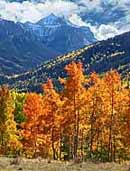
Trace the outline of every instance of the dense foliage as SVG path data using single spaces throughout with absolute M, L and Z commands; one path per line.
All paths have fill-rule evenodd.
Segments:
M 117 161 L 130 159 L 130 92 L 129 81 L 124 83 L 121 80 L 120 76 L 117 71 L 113 70 L 109 71 L 101 77 L 97 74 L 93 73 L 87 78 L 83 73 L 83 68 L 81 63 L 72 62 L 65 67 L 68 76 L 65 78 L 58 78 L 63 88 L 60 92 L 55 90 L 52 80 L 48 79 L 46 83 L 42 85 L 43 92 L 42 94 L 32 93 L 18 93 L 3 86 L 0 89 L 0 153 L 5 155 L 8 154 L 17 154 L 29 157 L 35 157 L 40 156 L 45 158 L 62 159 L 67 160 L 72 159 L 76 160 L 78 159 L 82 160 L 89 159 L 93 161 Z

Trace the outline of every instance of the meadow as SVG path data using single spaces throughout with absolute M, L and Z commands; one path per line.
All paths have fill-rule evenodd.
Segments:
M 3 157 L 1 157 L 0 160 L 0 171 L 16 171 L 20 170 L 25 171 L 129 171 L 130 169 L 130 162 L 126 163 L 126 162 L 121 164 L 115 163 L 99 163 L 85 162 L 77 164 L 75 164 L 72 162 L 53 161 L 52 160 L 49 164 L 47 160 L 41 159 L 30 159 L 20 158 L 18 162 L 19 163 L 14 163 L 15 159 Z

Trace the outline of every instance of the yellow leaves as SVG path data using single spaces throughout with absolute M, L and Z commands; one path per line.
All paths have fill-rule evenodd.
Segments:
M 26 100 L 24 106 L 24 112 L 27 117 L 30 117 L 30 119 L 35 120 L 35 117 L 38 117 L 36 116 L 42 114 L 42 102 L 43 104 L 42 98 L 41 96 L 35 93 L 30 93 L 28 94 L 27 95 Z
M 16 138 L 11 138 L 8 143 L 7 145 L 10 149 L 11 151 L 20 150 L 23 148 L 22 142 L 21 144 Z
M 42 85 L 43 90 L 45 93 L 52 90 L 54 88 L 53 85 L 52 81 L 53 80 L 49 79 L 46 81 L 48 82 Z
M 77 63 L 73 62 L 71 63 L 67 65 L 66 64 L 65 70 L 66 70 L 68 75 L 73 79 L 77 79 L 75 78 L 80 79 L 84 76 L 82 75 L 83 73 L 83 68 L 81 63 L 79 62 Z
M 94 73 L 91 73 L 89 81 L 90 81 L 90 85 L 91 83 L 94 84 L 99 82 L 97 81 L 100 81 L 99 75 L 97 73 L 93 72 Z
M 120 85 L 121 81 L 121 79 L 119 74 L 116 70 L 112 70 L 106 73 L 104 78 L 106 83 L 110 86 L 116 85 Z
M 66 80 L 62 78 L 57 79 L 59 80 L 60 84 L 63 84 L 63 86 L 66 82 Z
M 14 114 L 13 116 L 14 109 L 14 105 L 12 95 L 8 88 L 3 86 L 4 87 L 0 87 L 0 105 L 1 115 L 0 120 L 1 124 L 0 129 L 1 139 L 3 139 L 3 142 L 0 142 L 1 143 L 7 144 L 5 145 L 12 148 L 11 149 L 17 148 L 17 145 L 21 143 L 18 140 L 17 132 L 16 123 L 14 120 Z M 9 150 L 5 151 L 5 153 L 9 152 L 7 151 Z
M 101 152 L 101 148 L 105 148 L 106 152 L 111 152 L 108 147 L 110 144 L 110 137 L 111 139 L 111 143 L 115 143 L 117 149 L 125 148 L 124 143 L 130 144 L 130 137 L 129 139 L 130 131 L 130 97 L 129 90 L 122 86 L 119 74 L 114 70 L 112 70 L 101 77 L 94 72 L 86 79 L 83 73 L 83 68 L 81 63 L 73 62 L 65 67 L 66 72 L 67 70 L 68 77 L 64 79 L 60 78 L 60 82 L 63 86 L 61 91 L 57 92 L 54 87 L 52 80 L 50 79 L 42 85 L 43 90 L 43 94 L 32 93 L 20 94 L 14 92 L 11 97 L 8 89 L 4 88 L 0 89 L 0 110 L 0 133 L 4 133 L 3 138 L 8 144 L 11 150 L 15 150 L 15 147 L 22 148 L 31 156 L 38 152 L 43 156 L 50 156 L 54 151 L 59 155 L 61 148 L 60 143 L 74 151 L 75 142 L 77 144 L 77 151 L 80 152 L 81 146 L 85 148 L 86 151 L 90 149 L 90 145 L 93 153 Z M 18 124 L 19 132 L 17 131 L 13 113 L 14 109 L 13 100 L 17 100 L 18 100 L 17 104 L 18 110 L 24 111 L 26 118 L 22 124 Z M 67 154 L 66 148 L 65 148 L 63 153 Z M 75 137 L 80 141 L 75 141 Z M 21 143 L 17 140 L 20 138 Z

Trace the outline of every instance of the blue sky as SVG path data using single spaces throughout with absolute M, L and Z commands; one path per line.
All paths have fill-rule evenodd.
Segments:
M 94 1 L 86 0 L 75 0 L 74 2 L 67 0 L 41 0 L 37 2 L 37 0 L 31 0 L 34 2 L 27 1 L 21 2 L 23 3 L 15 2 L 7 2 L 7 0 L 0 0 L 0 16 L 5 19 L 15 21 L 19 21 L 24 23 L 28 21 L 32 22 L 36 22 L 52 13 L 53 13 L 58 16 L 63 16 L 70 20 L 72 23 L 78 26 L 85 26 L 89 27 L 94 34 L 97 39 L 100 40 L 114 36 L 114 35 L 122 33 L 126 31 L 130 30 L 130 0 L 92 0 Z M 123 16 L 116 21 L 110 21 L 107 23 L 101 23 L 93 24 L 88 21 L 87 20 L 83 21 L 80 14 L 83 13 L 87 13 L 91 12 L 96 11 L 102 14 L 104 8 L 109 7 L 107 6 L 111 7 L 109 12 L 114 13 L 114 9 L 119 8 L 119 9 L 123 9 L 124 12 L 125 10 L 125 16 Z

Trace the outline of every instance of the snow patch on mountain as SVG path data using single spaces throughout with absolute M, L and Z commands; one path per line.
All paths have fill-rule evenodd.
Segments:
M 89 27 L 95 36 L 95 38 L 99 40 L 106 39 L 114 35 L 125 32 L 130 30 L 130 1 L 128 0 L 65 0 L 67 1 L 61 0 L 0 0 L 0 17 L 1 17 L 8 20 L 12 20 L 16 22 L 20 22 L 24 23 L 28 22 L 35 23 L 53 13 L 54 15 L 58 16 L 63 17 L 68 20 L 73 24 L 78 27 L 83 27 L 81 26 Z M 46 20 L 47 23 L 48 21 L 48 28 L 50 25 L 51 29 L 53 23 L 55 28 L 59 26 L 54 23 L 54 21 L 51 22 Z M 51 20 L 54 20 L 53 16 Z

